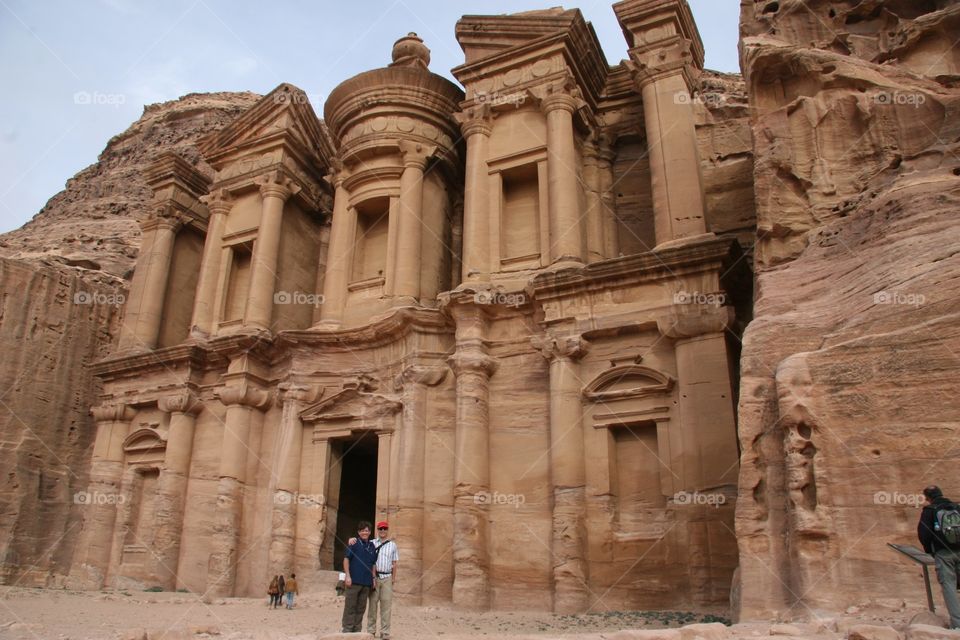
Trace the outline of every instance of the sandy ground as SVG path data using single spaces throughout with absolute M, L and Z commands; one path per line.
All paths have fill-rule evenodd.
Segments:
M 0 586 L 0 637 L 4 640 L 82 640 L 90 639 L 137 640 L 312 640 L 339 632 L 344 598 L 332 594 L 305 594 L 293 610 L 267 608 L 265 599 L 228 598 L 205 603 L 192 594 L 121 591 L 99 592 L 59 591 Z M 470 613 L 443 607 L 416 607 L 395 602 L 391 639 L 471 640 L 502 638 L 513 640 L 546 640 L 557 638 L 584 640 L 626 640 L 639 637 L 626 630 L 653 630 L 721 620 L 716 614 L 680 612 L 607 612 L 569 616 L 529 612 L 504 612 Z M 724 627 L 718 624 L 685 629 L 671 638 L 645 638 L 651 640 L 837 640 L 856 638 L 874 640 L 908 637 L 929 640 L 960 640 L 960 632 L 928 627 L 918 636 L 907 631 L 908 621 L 941 626 L 942 622 L 926 613 L 922 604 L 891 601 L 861 604 L 837 615 L 810 613 L 808 622 L 783 625 L 773 620 Z M 879 632 L 852 634 L 849 629 L 862 624 L 883 625 Z
M 0 587 L 0 637 L 20 639 L 116 639 L 127 635 L 135 629 L 147 630 L 152 637 L 164 629 L 194 633 L 205 629 L 221 637 L 281 637 L 331 634 L 339 631 L 344 598 L 333 595 L 305 594 L 293 610 L 267 608 L 265 599 L 228 598 L 208 604 L 189 594 L 141 592 L 82 592 Z M 395 602 L 391 636 L 393 640 L 420 638 L 454 639 L 524 635 L 550 635 L 631 629 L 676 627 L 691 623 L 718 620 L 714 615 L 673 612 L 612 612 L 565 616 L 546 613 L 512 612 L 469 613 L 442 607 L 414 607 Z

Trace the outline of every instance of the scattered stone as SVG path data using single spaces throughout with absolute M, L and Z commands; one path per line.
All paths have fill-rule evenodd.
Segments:
M 911 624 L 906 628 L 906 640 L 956 640 L 960 639 L 960 630 L 952 630 L 939 625 Z
M 902 640 L 901 634 L 891 626 L 864 624 L 858 624 L 850 628 L 847 634 L 847 640 Z
M 729 635 L 729 628 L 725 625 L 721 623 L 703 623 L 688 625 L 680 628 L 680 640 L 725 640 Z
M 775 624 L 770 627 L 769 635 L 792 636 L 799 636 L 804 635 L 804 631 L 792 624 Z

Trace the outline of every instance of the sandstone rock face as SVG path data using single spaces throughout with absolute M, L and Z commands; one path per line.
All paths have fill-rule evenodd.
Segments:
M 50 575 L 68 573 L 70 557 L 81 524 L 79 504 L 86 503 L 89 457 L 93 436 L 89 405 L 96 392 L 95 382 L 87 369 L 89 364 L 105 356 L 119 323 L 121 307 L 115 302 L 116 288 L 86 282 L 75 273 L 78 269 L 45 267 L 16 260 L 0 259 L 0 342 L 6 356 L 0 372 L 0 408 L 0 465 L 5 471 L 0 490 L 0 569 L 3 582 L 32 586 L 56 586 Z
M 50 199 L 41 211 L 22 228 L 0 236 L 0 256 L 41 261 L 47 264 L 78 266 L 94 272 L 101 271 L 114 276 L 128 277 L 135 261 L 140 242 L 140 230 L 137 223 L 145 219 L 151 194 L 143 174 L 151 159 L 163 151 L 176 152 L 193 165 L 201 162 L 195 145 L 199 138 L 224 126 L 260 98 L 254 93 L 212 93 L 208 94 L 190 94 L 174 101 L 147 105 L 141 118 L 122 133 L 111 139 L 95 163 L 68 180 L 65 189 Z M 201 164 L 200 171 L 211 171 Z
M 960 5 L 950 2 L 741 1 L 741 57 L 752 108 L 757 216 L 755 316 L 743 339 L 738 429 L 742 452 L 737 522 L 740 562 L 740 618 L 772 615 L 806 616 L 812 607 L 839 610 L 862 599 L 900 597 L 922 606 L 924 589 L 915 567 L 885 547 L 886 542 L 915 544 L 920 490 L 927 484 L 940 484 L 950 496 L 960 494 L 960 471 L 953 462 L 957 433 L 956 370 L 960 345 L 958 289 L 960 224 L 955 214 L 960 198 L 958 49 L 952 44 L 960 17 Z
M 119 332 L 128 276 L 140 245 L 139 222 L 147 216 L 151 193 L 142 172 L 152 157 L 170 148 L 196 163 L 200 159 L 195 146 L 198 138 L 221 127 L 256 99 L 254 93 L 190 95 L 176 101 L 146 107 L 143 117 L 109 142 L 98 162 L 79 173 L 27 225 L 0 238 L 0 256 L 0 278 L 0 342 L 6 354 L 0 377 L 0 465 L 5 472 L 0 488 L 0 581 L 24 585 L 59 586 L 71 567 L 72 554 L 82 528 L 81 514 L 91 501 L 112 499 L 109 494 L 89 494 L 89 464 L 95 427 L 89 411 L 99 388 L 89 371 L 90 364 L 105 357 Z

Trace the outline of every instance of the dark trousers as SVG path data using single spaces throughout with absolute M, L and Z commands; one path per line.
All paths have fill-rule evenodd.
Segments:
M 345 598 L 345 604 L 342 621 L 342 629 L 343 633 L 357 632 L 361 631 L 362 622 L 366 607 L 371 587 L 363 585 L 353 584 L 346 589 Z

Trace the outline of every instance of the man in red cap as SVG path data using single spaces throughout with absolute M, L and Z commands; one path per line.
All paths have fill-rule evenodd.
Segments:
M 376 636 L 377 609 L 379 604 L 380 616 L 380 632 L 379 637 L 383 640 L 389 640 L 390 634 L 390 624 L 393 587 L 397 578 L 396 570 L 399 557 L 396 543 L 388 538 L 389 526 L 388 521 L 379 521 L 377 525 L 377 537 L 374 543 L 377 548 L 377 556 L 375 580 L 375 589 L 370 592 L 368 601 L 369 607 L 367 632 Z

